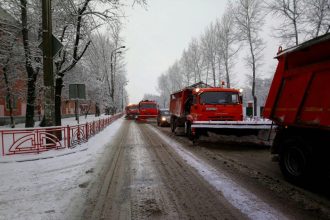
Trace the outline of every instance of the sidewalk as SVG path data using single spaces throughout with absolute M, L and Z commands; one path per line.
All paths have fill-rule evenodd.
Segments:
M 73 149 L 54 150 L 37 155 L 19 155 L 10 161 L 2 161 L 0 164 L 0 174 L 1 178 L 0 191 L 0 219 L 34 219 L 68 219 L 71 209 L 74 208 L 74 201 L 79 201 L 84 200 L 84 190 L 93 177 L 93 170 L 108 144 L 116 134 L 124 119 L 119 118 L 102 131 L 93 137 L 87 142 Z

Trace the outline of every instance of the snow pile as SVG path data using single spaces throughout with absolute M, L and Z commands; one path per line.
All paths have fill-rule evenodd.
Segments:
M 20 155 L 20 160 L 25 162 L 15 162 L 3 161 L 0 164 L 0 174 L 1 178 L 0 191 L 0 219 L 31 219 L 35 220 L 42 219 L 69 219 L 74 207 L 73 200 L 84 199 L 84 189 L 88 184 L 92 177 L 93 168 L 107 146 L 106 144 L 112 140 L 124 120 L 118 119 L 100 133 L 90 139 L 88 143 L 83 144 L 74 150 L 66 149 L 59 151 L 51 151 L 38 155 Z

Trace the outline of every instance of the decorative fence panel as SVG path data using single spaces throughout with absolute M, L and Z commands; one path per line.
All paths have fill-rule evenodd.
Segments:
M 102 119 L 84 124 L 69 126 L 48 127 L 38 128 L 14 129 L 0 130 L 0 144 L 2 151 L 3 156 L 19 154 L 32 153 L 39 153 L 53 149 L 72 148 L 83 143 L 87 142 L 89 138 L 95 135 L 101 131 L 115 120 L 122 116 L 122 114 L 118 114 L 111 117 L 104 119 Z

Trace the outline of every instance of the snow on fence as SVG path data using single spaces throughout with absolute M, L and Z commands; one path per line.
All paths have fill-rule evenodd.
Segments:
M 2 151 L 3 156 L 19 154 L 30 153 L 39 153 L 53 149 L 73 148 L 82 143 L 87 142 L 89 138 L 95 135 L 101 131 L 115 120 L 122 116 L 122 114 L 118 114 L 111 117 L 83 124 L 72 126 L 64 126 L 50 127 L 34 128 L 16 129 L 0 130 L 0 143 Z

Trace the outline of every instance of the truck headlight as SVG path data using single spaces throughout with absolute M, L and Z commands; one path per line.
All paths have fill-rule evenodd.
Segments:
M 161 121 L 166 121 L 166 117 L 162 116 L 161 119 Z

